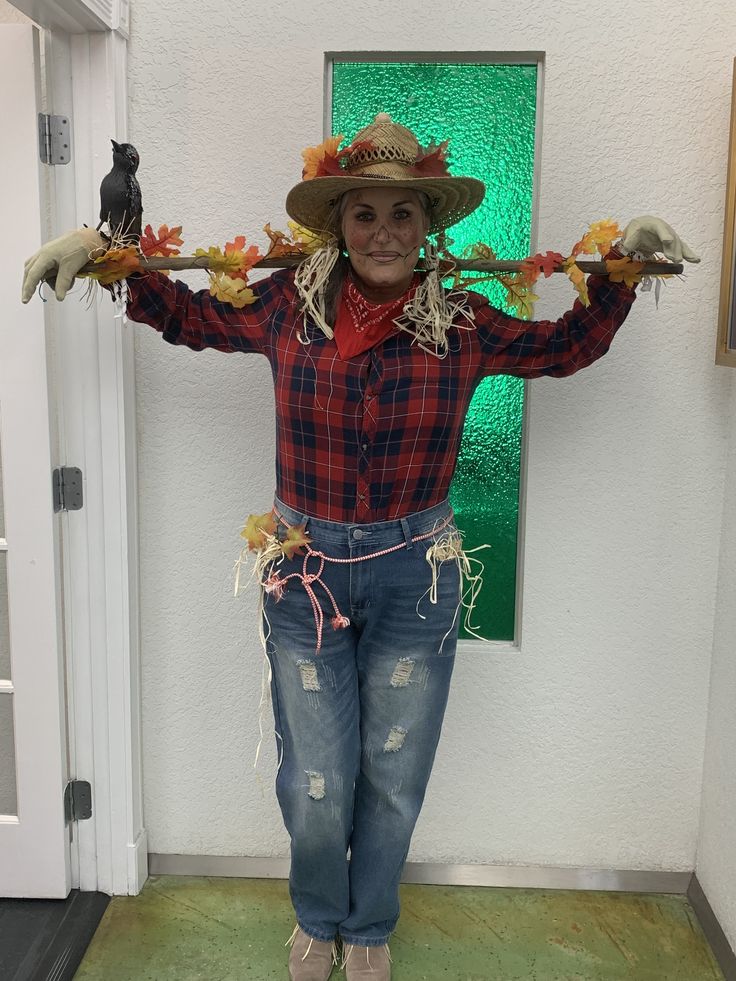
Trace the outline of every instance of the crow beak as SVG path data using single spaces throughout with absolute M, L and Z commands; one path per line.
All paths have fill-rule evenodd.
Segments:
M 120 146 L 115 140 L 111 139 L 111 142 L 113 146 L 114 151 L 118 152 L 122 151 Z

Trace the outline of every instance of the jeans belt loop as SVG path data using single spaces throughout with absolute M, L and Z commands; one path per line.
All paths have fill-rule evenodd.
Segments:
M 407 518 L 401 518 L 401 523 L 405 538 L 407 550 L 413 549 L 412 535 Z

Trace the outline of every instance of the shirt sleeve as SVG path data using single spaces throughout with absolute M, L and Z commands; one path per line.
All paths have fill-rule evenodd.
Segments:
M 624 321 L 636 297 L 635 287 L 613 282 L 606 276 L 590 275 L 587 280 L 590 305 L 586 308 L 578 298 L 571 309 L 556 320 L 527 321 L 513 317 L 493 307 L 479 294 L 473 294 L 476 329 L 481 352 L 481 375 L 508 374 L 526 378 L 549 376 L 562 377 L 570 375 L 594 362 L 607 352 L 615 334 Z M 606 259 L 621 258 L 613 249 L 606 255 Z
M 128 298 L 126 315 L 132 321 L 149 325 L 161 333 L 164 340 L 172 344 L 184 345 L 196 351 L 210 348 L 228 353 L 239 352 L 267 353 L 272 318 L 284 302 L 293 274 L 288 270 L 278 270 L 270 276 L 252 285 L 256 301 L 239 309 L 211 296 L 208 289 L 193 291 L 184 283 L 157 272 L 134 275 L 127 279 Z

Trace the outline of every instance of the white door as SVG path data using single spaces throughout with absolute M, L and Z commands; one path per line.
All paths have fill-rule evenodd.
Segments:
M 5 234 L 0 273 L 0 548 L 0 897 L 66 898 L 70 890 L 69 831 L 65 824 L 63 802 L 66 758 L 62 652 L 57 608 L 50 424 L 46 342 L 43 305 L 37 297 L 24 307 L 19 300 L 23 260 L 39 248 L 43 228 L 37 129 L 37 32 L 32 26 L 0 24 L 0 113 L 4 134 L 0 156 L 0 213 Z

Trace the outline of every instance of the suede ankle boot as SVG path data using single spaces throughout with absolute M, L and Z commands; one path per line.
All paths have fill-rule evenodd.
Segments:
M 289 958 L 289 973 L 290 981 L 328 981 L 334 965 L 338 963 L 336 942 L 323 942 L 310 937 L 297 925 L 285 946 L 291 944 L 291 950 Z
M 381 946 L 362 946 L 345 943 L 341 967 L 345 969 L 346 975 L 346 981 L 390 981 L 391 975 L 390 965 L 392 961 L 387 943 Z

